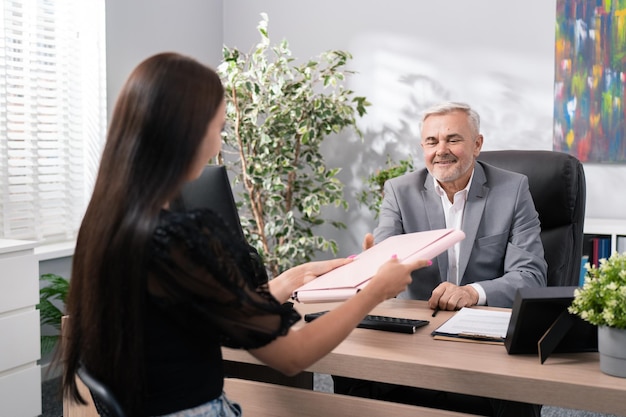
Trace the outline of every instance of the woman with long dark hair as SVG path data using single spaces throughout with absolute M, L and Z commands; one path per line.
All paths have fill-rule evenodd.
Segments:
M 344 259 L 307 263 L 290 269 L 268 282 L 264 267 L 250 254 L 250 247 L 235 237 L 217 214 L 207 209 L 181 212 L 169 210 L 169 203 L 178 196 L 183 184 L 198 177 L 208 160 L 219 152 L 225 116 L 224 90 L 216 72 L 192 59 L 170 52 L 149 57 L 134 70 L 123 87 L 115 107 L 93 194 L 80 228 L 73 261 L 67 312 L 70 316 L 67 342 L 64 346 L 64 394 L 80 402 L 74 377 L 80 363 L 111 389 L 130 416 L 183 415 L 176 413 L 185 409 L 185 416 L 240 415 L 239 406 L 228 401 L 223 392 L 222 345 L 247 349 L 259 360 L 288 375 L 296 374 L 324 356 L 340 343 L 375 305 L 400 293 L 410 281 L 410 271 L 428 265 L 428 260 L 406 265 L 392 259 L 383 266 L 365 289 L 329 313 L 297 330 L 290 327 L 301 318 L 297 312 L 283 305 L 294 289 L 330 270 L 351 261 Z

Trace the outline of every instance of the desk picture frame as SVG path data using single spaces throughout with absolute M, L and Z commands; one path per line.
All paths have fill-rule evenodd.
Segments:
M 520 354 L 539 353 L 542 364 L 551 353 L 592 352 L 597 351 L 597 327 L 566 311 L 574 299 L 574 290 L 578 287 L 563 287 L 522 288 L 518 290 L 512 309 L 512 313 L 505 341 L 505 346 L 509 354 Z M 539 342 L 543 343 L 544 352 L 540 351 Z

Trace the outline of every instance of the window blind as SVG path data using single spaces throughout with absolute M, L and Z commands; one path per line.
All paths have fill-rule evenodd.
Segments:
M 0 6 L 0 237 L 10 239 L 27 239 L 48 243 L 74 239 L 92 189 L 106 130 L 106 97 L 104 0 L 1 0 Z

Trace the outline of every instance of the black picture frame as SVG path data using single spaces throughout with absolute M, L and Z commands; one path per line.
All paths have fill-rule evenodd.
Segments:
M 597 351 L 597 327 L 566 311 L 574 299 L 574 291 L 576 286 L 562 287 L 525 288 L 518 290 L 514 303 L 505 341 L 506 350 L 510 354 L 526 354 L 539 353 L 542 364 L 550 353 L 579 352 L 592 352 Z M 541 340 L 545 351 L 541 354 L 538 344 Z

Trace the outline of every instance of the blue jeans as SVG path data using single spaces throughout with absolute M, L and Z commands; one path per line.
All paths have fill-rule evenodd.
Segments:
M 222 392 L 222 395 L 211 401 L 193 408 L 179 411 L 174 413 L 165 415 L 160 417 L 238 417 L 242 416 L 242 411 L 240 405 L 231 401 Z

